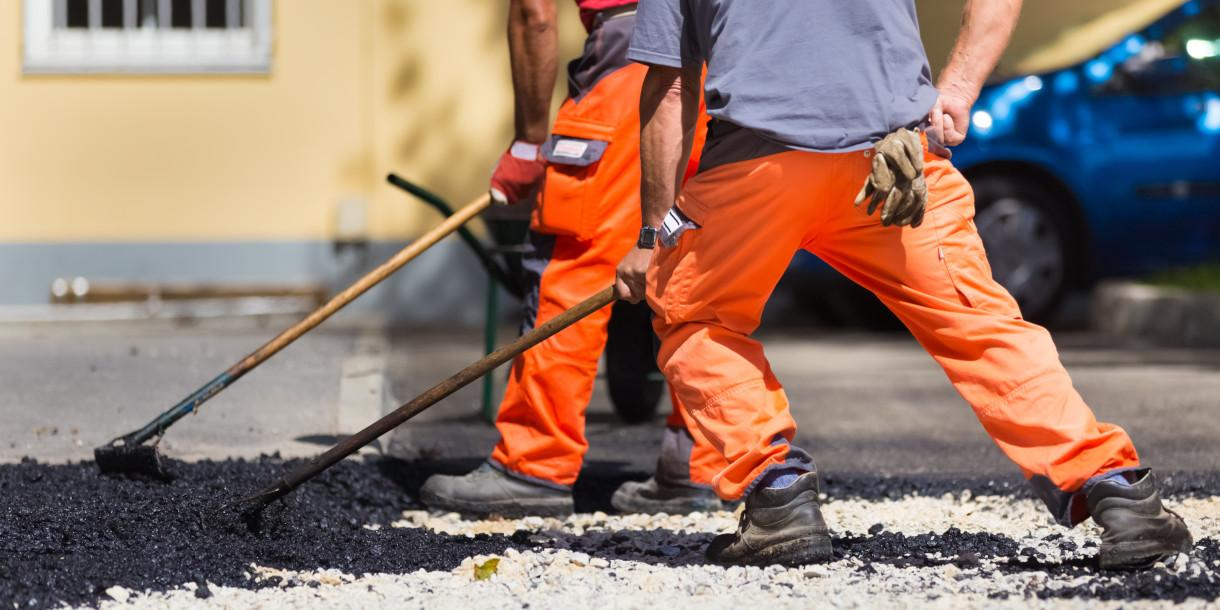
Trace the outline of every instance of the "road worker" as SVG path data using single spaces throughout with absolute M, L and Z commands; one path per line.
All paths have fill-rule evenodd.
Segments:
M 524 263 L 528 284 L 523 332 L 535 327 L 614 282 L 616 264 L 633 245 L 640 224 L 638 144 L 640 88 L 647 68 L 627 59 L 626 53 L 635 19 L 636 3 L 619 0 L 578 0 L 581 18 L 588 35 L 582 55 L 568 66 L 568 95 L 549 131 L 548 120 L 557 67 L 556 0 L 510 0 L 508 36 L 515 97 L 515 139 L 494 170 L 490 191 L 498 204 L 516 205 L 537 196 Z M 472 514 L 563 516 L 573 512 L 572 490 L 586 453 L 585 410 L 590 399 L 611 313 L 606 307 L 515 359 L 496 423 L 501 438 L 484 466 L 463 476 L 432 476 L 421 489 L 421 500 L 430 508 Z M 655 477 L 643 482 L 627 482 L 613 495 L 612 504 L 622 511 L 683 513 L 724 507 L 710 487 L 711 476 L 724 467 L 720 454 L 691 434 L 676 407 L 667 424 Z
M 796 429 L 787 397 L 752 334 L 778 280 L 797 249 L 806 249 L 873 293 L 901 320 L 947 375 L 1003 452 L 1018 465 L 1057 521 L 1069 527 L 1091 517 L 1101 528 L 1100 564 L 1104 568 L 1146 567 L 1192 547 L 1184 521 L 1163 507 L 1154 480 L 1123 428 L 1098 421 L 1074 388 L 1047 330 L 1024 320 L 1013 298 L 994 281 L 975 225 L 973 192 L 945 150 L 966 138 L 972 105 L 1004 49 L 1019 14 L 1021 0 L 967 0 L 958 41 L 935 87 L 920 37 L 914 0 L 641 0 L 628 57 L 650 66 L 641 93 L 642 227 L 638 241 L 619 265 L 617 287 L 621 298 L 649 301 L 660 342 L 659 366 L 701 432 L 727 463 L 712 479 L 723 500 L 746 499 L 738 530 L 715 538 L 707 550 L 709 559 L 726 564 L 803 564 L 832 558 L 831 540 L 819 508 L 817 471 L 809 453 L 794 443 Z M 675 178 L 689 149 L 705 62 L 704 101 L 712 120 L 698 171 L 681 189 Z

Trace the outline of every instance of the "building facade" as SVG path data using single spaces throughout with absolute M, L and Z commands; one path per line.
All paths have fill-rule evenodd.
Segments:
M 47 303 L 54 278 L 83 276 L 93 281 L 303 283 L 341 284 L 437 222 L 435 213 L 384 183 L 384 176 L 393 170 L 461 204 L 482 192 L 494 161 L 511 135 L 512 100 L 504 37 L 507 1 L 474 0 L 10 0 L 0 7 L 0 76 L 0 305 Z M 476 314 L 484 284 L 481 271 L 453 239 L 413 263 L 363 303 L 416 319 Z M 925 37 L 934 63 L 946 54 L 959 18 L 961 1 L 923 3 Z M 561 2 L 562 55 L 576 56 L 583 34 L 571 2 Z M 357 251 L 336 247 L 336 242 L 367 244 Z M 1081 7 L 1113 3 L 1117 0 L 1080 0 Z

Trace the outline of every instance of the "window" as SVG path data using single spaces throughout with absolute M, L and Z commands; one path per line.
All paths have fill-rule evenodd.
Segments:
M 1141 94 L 1179 94 L 1209 91 L 1220 91 L 1220 4 L 1212 4 L 1204 8 L 1195 4 L 1186 6 L 1187 18 L 1182 22 L 1171 25 L 1163 36 L 1146 44 L 1133 44 L 1137 51 L 1121 65 L 1108 89 Z
M 271 46 L 271 0 L 25 0 L 24 69 L 25 73 L 264 73 L 270 70 Z

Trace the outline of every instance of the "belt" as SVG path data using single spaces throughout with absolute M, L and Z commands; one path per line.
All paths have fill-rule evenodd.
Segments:
M 637 3 L 631 3 L 605 9 L 597 12 L 595 15 L 595 19 L 598 23 L 622 16 L 635 13 L 637 9 Z

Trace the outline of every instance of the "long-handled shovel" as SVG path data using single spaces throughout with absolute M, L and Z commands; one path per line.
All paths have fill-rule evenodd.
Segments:
M 330 449 L 265 487 L 254 495 L 239 500 L 230 506 L 245 514 L 257 512 L 273 501 L 285 495 L 346 457 L 473 381 L 588 315 L 612 303 L 615 299 L 613 287 L 608 287 L 505 346 L 477 361 L 353 435 L 336 444 Z
M 147 446 L 146 441 L 160 437 L 166 429 L 304 334 L 317 326 L 336 312 L 492 205 L 490 197 L 484 194 L 458 211 L 439 225 L 404 248 L 296 324 L 281 333 L 138 430 L 119 437 L 102 446 L 95 448 L 95 461 L 103 473 L 135 473 L 162 478 L 168 477 L 154 443 Z

